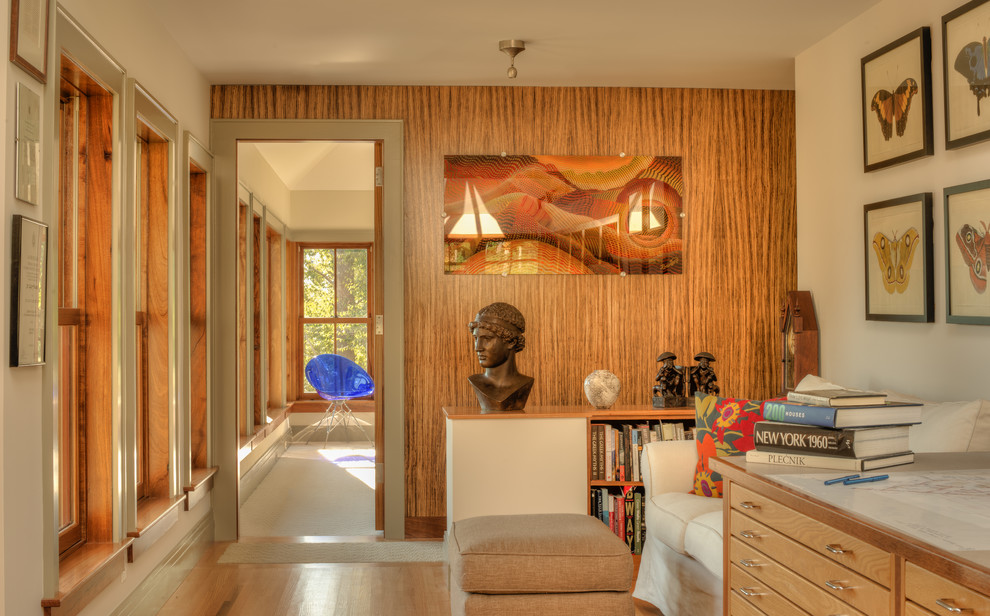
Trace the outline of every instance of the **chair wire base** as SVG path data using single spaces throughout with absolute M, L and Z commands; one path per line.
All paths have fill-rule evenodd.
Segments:
M 374 441 L 368 435 L 364 427 L 355 417 L 345 400 L 332 400 L 319 421 L 304 428 L 293 438 L 293 442 L 310 442 L 311 438 L 321 427 L 325 428 L 324 446 L 328 444 L 331 431 L 338 427 L 343 427 L 346 441 L 350 442 L 349 433 L 347 428 L 349 423 L 358 428 L 362 433 L 367 441 Z

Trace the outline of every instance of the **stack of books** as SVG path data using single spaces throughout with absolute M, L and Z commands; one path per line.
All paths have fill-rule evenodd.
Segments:
M 920 422 L 920 404 L 887 401 L 885 394 L 852 390 L 823 390 L 819 391 L 789 392 L 786 401 L 767 401 L 764 406 L 764 419 L 754 426 L 754 448 L 745 454 L 747 461 L 754 462 L 844 470 L 865 471 L 914 462 L 914 455 L 909 446 L 909 426 Z

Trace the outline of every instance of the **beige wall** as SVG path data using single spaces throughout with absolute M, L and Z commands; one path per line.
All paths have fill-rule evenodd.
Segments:
M 945 260 L 943 188 L 990 178 L 990 141 L 947 152 L 944 146 L 941 16 L 963 4 L 960 0 L 885 0 L 796 57 L 798 224 L 798 285 L 813 292 L 820 330 L 823 377 L 852 386 L 893 389 L 936 400 L 990 398 L 985 352 L 990 342 L 990 327 L 945 323 Z M 867 173 L 863 172 L 860 62 L 863 57 L 923 25 L 931 28 L 934 138 L 934 156 Z M 933 192 L 935 318 L 933 324 L 865 321 L 865 266 L 863 205 L 922 192 Z

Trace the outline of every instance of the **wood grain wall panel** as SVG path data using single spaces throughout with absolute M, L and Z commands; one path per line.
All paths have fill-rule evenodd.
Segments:
M 85 419 L 81 428 L 85 436 L 86 461 L 87 541 L 106 542 L 113 540 L 113 521 L 114 497 L 112 459 L 113 398 L 111 369 L 113 316 L 111 307 L 112 253 L 112 218 L 113 98 L 109 96 L 90 96 L 86 144 L 86 169 L 85 252 L 86 256 L 85 301 Z
M 520 369 L 537 379 L 529 403 L 584 405 L 583 380 L 594 369 L 609 369 L 623 381 L 619 404 L 649 404 L 658 353 L 672 350 L 683 364 L 692 364 L 699 351 L 713 352 L 723 394 L 759 398 L 772 396 L 779 378 L 777 318 L 787 290 L 796 285 L 794 125 L 794 92 L 636 88 L 213 86 L 211 104 L 214 119 L 402 119 L 404 123 L 404 265 L 406 336 L 405 342 L 406 512 L 409 517 L 441 516 L 444 512 L 444 428 L 441 406 L 476 403 L 465 377 L 479 371 L 466 325 L 478 309 L 493 301 L 509 301 L 527 317 L 527 347 L 519 356 Z M 512 154 L 649 155 L 682 156 L 685 185 L 685 260 L 683 276 L 446 276 L 442 271 L 443 156 L 449 154 L 496 154 L 504 151 Z
M 206 305 L 207 301 L 206 280 L 207 263 L 206 238 L 207 173 L 192 171 L 189 176 L 190 204 L 189 214 L 190 276 L 190 400 L 191 462 L 193 468 L 201 469 L 208 466 L 207 364 Z
M 267 335 L 268 349 L 268 393 L 267 408 L 272 409 L 278 409 L 282 407 L 283 388 L 284 378 L 282 372 L 283 340 L 282 323 L 280 316 L 282 309 L 282 250 L 281 235 L 269 226 L 266 231 L 268 268 L 268 287 L 267 291 L 268 307 L 268 331 Z
M 301 335 L 300 330 L 301 300 L 300 277 L 296 273 L 300 266 L 300 252 L 298 243 L 286 240 L 286 299 L 286 396 L 288 401 L 297 400 L 301 392 L 302 367 L 300 359 L 302 355 L 300 341 Z
M 169 145 L 163 142 L 148 143 L 148 167 L 147 236 L 148 248 L 146 302 L 148 347 L 148 442 L 148 483 L 146 494 L 160 497 L 169 496 L 169 433 L 170 404 L 169 387 L 169 265 L 169 208 L 168 191 Z

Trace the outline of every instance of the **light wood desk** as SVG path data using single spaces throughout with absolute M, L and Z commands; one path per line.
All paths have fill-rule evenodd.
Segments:
M 907 503 L 915 496 L 885 491 L 897 485 L 897 475 L 962 471 L 979 473 L 985 486 L 990 470 L 990 453 L 918 454 L 915 463 L 863 474 L 890 474 L 891 481 L 880 490 L 838 485 L 825 487 L 809 475 L 841 476 L 849 473 L 763 464 L 748 464 L 742 456 L 713 458 L 710 465 L 726 480 L 724 516 L 724 614 L 836 614 L 876 616 L 915 616 L 959 614 L 990 616 L 990 549 L 952 549 L 952 540 L 958 540 L 966 515 L 940 538 L 929 533 L 941 524 L 939 512 L 922 507 L 890 506 L 896 502 Z M 990 539 L 990 534 L 981 531 L 966 547 L 984 546 Z M 973 528 L 987 528 L 977 512 Z M 940 499 L 936 493 L 926 498 Z

